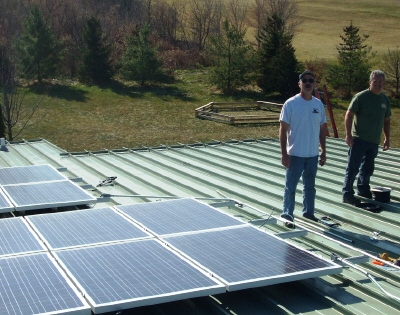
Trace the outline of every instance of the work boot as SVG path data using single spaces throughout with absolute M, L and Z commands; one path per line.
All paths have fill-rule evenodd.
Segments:
M 358 193 L 357 194 L 357 195 L 365 198 L 372 199 L 372 192 L 370 191 L 366 191 L 368 192 Z
M 314 216 L 313 214 L 303 213 L 303 217 L 310 220 L 317 222 L 319 222 L 319 219 Z
M 284 226 L 288 228 L 293 229 L 295 226 L 293 218 L 292 218 L 289 216 L 285 215 L 281 215 L 281 218 L 287 221 L 284 222 Z
M 353 196 L 355 195 L 344 195 L 343 198 L 342 202 L 345 203 L 358 207 L 360 205 L 361 201 L 358 199 Z

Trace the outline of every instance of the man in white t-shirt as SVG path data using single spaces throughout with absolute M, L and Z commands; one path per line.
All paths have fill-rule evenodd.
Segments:
M 285 220 L 285 226 L 293 228 L 296 188 L 301 176 L 303 185 L 303 217 L 315 221 L 320 221 L 314 216 L 315 196 L 316 192 L 315 187 L 315 181 L 317 170 L 319 151 L 319 147 L 321 150 L 319 163 L 322 167 L 326 162 L 326 138 L 327 124 L 325 110 L 324 106 L 321 101 L 312 95 L 316 84 L 314 73 L 307 70 L 300 74 L 298 84 L 300 88 L 300 93 L 287 100 L 283 106 L 280 116 L 280 126 L 279 135 L 281 150 L 281 163 L 286 168 L 285 185 L 283 200 L 283 212 L 281 216 Z

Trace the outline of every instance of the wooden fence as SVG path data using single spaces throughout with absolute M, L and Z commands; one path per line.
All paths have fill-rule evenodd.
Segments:
M 253 102 L 211 102 L 196 109 L 195 110 L 195 117 L 197 118 L 210 120 L 233 125 L 248 124 L 264 124 L 279 123 L 279 115 L 283 104 L 260 101 L 255 101 Z

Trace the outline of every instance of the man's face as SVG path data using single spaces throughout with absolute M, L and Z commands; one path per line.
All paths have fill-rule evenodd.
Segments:
M 383 75 L 378 74 L 374 74 L 370 82 L 369 88 L 371 92 L 378 95 L 382 92 L 384 84 L 384 82 Z
M 301 78 L 299 82 L 299 86 L 302 91 L 313 91 L 316 83 L 315 84 L 315 79 L 312 75 L 306 74 Z

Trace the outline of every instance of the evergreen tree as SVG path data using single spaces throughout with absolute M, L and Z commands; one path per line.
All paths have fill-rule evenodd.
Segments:
M 340 35 L 342 41 L 337 48 L 338 52 L 338 64 L 332 67 L 329 72 L 327 79 L 328 83 L 335 89 L 341 92 L 346 99 L 350 98 L 352 93 L 366 88 L 368 85 L 371 63 L 371 58 L 373 58 L 375 54 L 371 52 L 371 48 L 364 44 L 363 44 L 369 36 L 367 35 L 360 36 L 358 27 L 354 26 L 351 21 L 349 26 L 343 27 L 344 35 Z
M 103 36 L 100 21 L 93 17 L 87 20 L 87 21 L 83 30 L 83 36 L 85 45 L 82 51 L 83 63 L 79 71 L 79 77 L 82 82 L 87 83 L 92 83 L 97 84 L 110 81 L 113 75 L 110 57 L 111 53 L 111 45 L 106 43 L 107 38 Z
M 127 49 L 122 59 L 121 66 L 121 73 L 124 78 L 128 80 L 138 81 L 143 86 L 149 81 L 158 81 L 163 79 L 162 66 L 162 61 L 157 56 L 157 52 L 155 48 L 150 45 L 149 38 L 150 30 L 148 26 L 143 26 L 142 28 L 134 31 L 131 37 L 128 37 L 126 41 Z
M 51 28 L 44 20 L 39 8 L 36 6 L 31 10 L 30 14 L 24 24 L 22 34 L 17 40 L 16 47 L 20 60 L 21 73 L 25 75 L 28 79 L 36 77 L 39 83 L 41 83 L 42 79 L 50 77 L 55 74 L 60 60 L 61 60 L 61 44 L 55 37 Z
M 229 93 L 238 88 L 250 83 L 250 76 L 252 65 L 251 47 L 245 43 L 244 38 L 246 30 L 240 31 L 226 20 L 223 23 L 223 31 L 220 37 L 211 37 L 207 53 L 214 65 L 211 74 L 211 83 L 214 84 L 225 92 Z
M 296 58 L 295 54 L 295 50 L 292 44 L 293 34 L 285 29 L 285 24 L 282 18 L 276 14 L 271 15 L 273 16 L 267 18 L 266 24 L 262 29 L 257 39 L 260 45 L 259 54 L 259 62 L 260 76 L 258 80 L 258 85 L 263 91 L 266 94 L 277 92 L 284 97 L 292 96 L 298 92 L 298 74 L 300 71 L 300 64 Z

